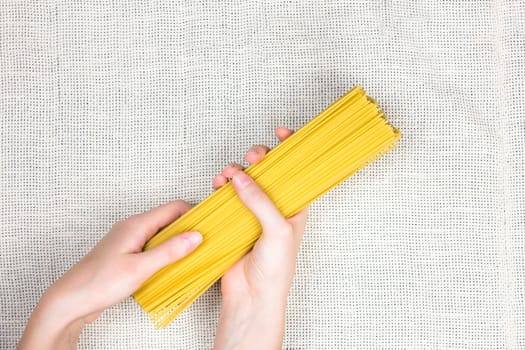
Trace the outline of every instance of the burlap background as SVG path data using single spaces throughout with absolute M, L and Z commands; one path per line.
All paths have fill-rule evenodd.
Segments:
M 288 306 L 285 349 L 516 349 L 525 347 L 525 207 L 524 152 L 525 6 L 522 1 L 198 1 L 145 0 L 27 1 L 2 0 L 0 4 L 0 236 L 0 340 L 2 348 L 14 348 L 30 313 L 44 289 L 87 252 L 105 234 L 114 221 L 179 197 L 195 204 L 210 194 L 212 176 L 231 161 L 241 162 L 245 150 L 254 142 L 276 146 L 273 130 L 280 123 L 296 130 L 355 84 L 361 84 L 377 100 L 404 136 L 399 148 L 313 204 Z M 81 349 L 209 349 L 212 345 L 219 310 L 218 287 L 213 287 L 166 330 L 155 331 L 144 312 L 130 299 L 110 309 L 81 335 Z

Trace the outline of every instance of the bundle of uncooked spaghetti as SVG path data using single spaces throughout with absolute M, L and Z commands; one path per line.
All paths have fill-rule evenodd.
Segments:
M 252 177 L 273 201 L 285 217 L 291 217 L 326 192 L 393 148 L 400 137 L 400 132 L 389 124 L 377 104 L 359 86 L 354 88 L 272 150 L 259 162 L 248 167 L 245 172 Z M 230 181 L 171 224 L 163 229 L 146 244 L 145 249 L 151 249 L 173 236 L 186 231 L 199 231 L 203 237 L 203 243 L 189 256 L 158 271 L 145 282 L 134 294 L 135 299 L 149 315 L 157 327 L 166 327 L 186 308 L 211 286 L 237 261 L 249 251 L 262 233 L 260 224 L 253 214 L 241 203 Z

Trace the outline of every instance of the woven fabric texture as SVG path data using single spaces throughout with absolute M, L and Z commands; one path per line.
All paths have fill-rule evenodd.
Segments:
M 228 1 L 115 0 L 49 1 L 1 0 L 0 5 L 0 272 L 0 348 L 14 349 L 28 317 L 43 291 L 94 246 L 115 221 L 179 197 L 195 205 L 212 192 L 212 177 L 231 161 L 243 163 L 244 152 L 253 144 L 277 145 L 273 129 L 280 124 L 297 130 L 353 86 L 360 84 L 376 99 L 403 136 L 398 148 L 312 204 L 287 311 L 284 349 L 525 349 L 525 101 L 525 4 L 521 1 Z M 79 349 L 211 349 L 220 308 L 219 289 L 216 284 L 165 330 L 155 330 L 147 316 L 131 298 L 110 309 L 82 333 Z

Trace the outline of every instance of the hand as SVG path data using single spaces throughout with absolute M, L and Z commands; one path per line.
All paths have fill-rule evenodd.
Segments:
M 307 208 L 287 219 L 283 216 L 257 184 L 245 173 L 239 164 L 232 164 L 224 169 L 223 173 L 216 176 L 214 180 L 214 187 L 218 188 L 226 183 L 230 177 L 237 194 L 246 207 L 251 210 L 260 222 L 263 230 L 262 234 L 251 251 L 240 260 L 223 276 L 221 281 L 222 299 L 222 308 L 215 341 L 215 349 L 280 349 L 284 332 L 285 312 L 287 297 L 296 268 L 296 258 L 306 223 Z M 262 145 L 256 145 L 249 150 L 245 158 L 250 163 L 255 163 L 261 160 L 270 148 Z M 291 135 L 292 131 L 282 127 L 276 129 L 276 135 L 282 141 Z
M 147 279 L 159 269 L 186 256 L 198 246 L 202 239 L 201 234 L 194 232 L 181 233 L 149 251 L 142 252 L 144 244 L 163 227 L 169 224 L 190 209 L 191 205 L 183 201 L 179 200 L 155 208 L 142 214 L 134 215 L 125 220 L 116 223 L 105 237 L 82 259 L 47 289 L 30 318 L 18 349 L 76 349 L 76 343 L 85 323 L 94 321 L 104 310 L 128 297 Z

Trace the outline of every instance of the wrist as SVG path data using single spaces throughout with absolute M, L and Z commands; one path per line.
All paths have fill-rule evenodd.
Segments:
M 66 305 L 62 303 L 58 296 L 52 293 L 49 289 L 44 294 L 32 313 L 20 342 L 19 349 L 31 349 L 35 348 L 44 349 L 76 349 L 76 344 L 85 324 L 82 318 L 74 317 L 72 312 L 66 312 Z
M 215 344 L 215 349 L 281 349 L 282 339 L 284 334 L 285 318 L 286 300 L 276 299 L 231 298 L 223 299 Z
M 49 287 L 42 296 L 35 310 L 35 311 L 45 315 L 46 319 L 53 322 L 56 325 L 65 328 L 72 324 L 83 323 L 83 315 L 79 309 L 83 306 L 73 300 L 74 294 L 65 290 L 59 285 L 56 284 Z

